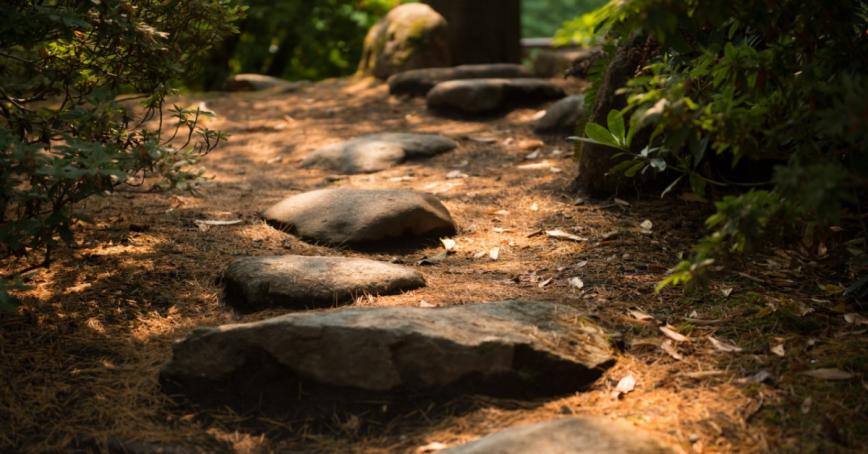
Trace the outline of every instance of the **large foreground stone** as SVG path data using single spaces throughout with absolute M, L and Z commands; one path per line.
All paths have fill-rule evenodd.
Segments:
M 395 166 L 407 159 L 424 158 L 448 151 L 457 147 L 457 143 L 446 137 L 433 134 L 401 133 L 379 133 L 355 138 L 345 142 L 325 146 L 308 155 L 302 162 L 302 167 L 317 167 L 349 174 L 376 172 Z
M 525 78 L 517 79 L 478 79 L 456 80 L 443 82 L 435 86 L 427 95 L 427 105 L 429 109 L 466 114 L 481 114 L 504 110 L 514 107 L 537 104 L 547 101 L 564 97 L 565 93 L 562 88 L 549 80 Z
M 295 313 L 257 322 L 198 329 L 174 346 L 172 360 L 162 369 L 161 378 L 168 391 L 180 391 L 197 400 L 234 396 L 241 399 L 270 398 L 268 386 L 292 402 L 322 399 L 360 399 L 389 399 L 410 396 L 447 396 L 464 393 L 517 397 L 551 396 L 574 392 L 591 384 L 614 362 L 608 341 L 602 330 L 569 306 L 538 302 L 507 301 L 434 309 L 402 307 L 356 308 L 316 313 Z
M 276 204 L 263 213 L 266 220 L 278 227 L 309 241 L 333 245 L 362 246 L 375 244 L 390 240 L 415 240 L 440 236 L 450 236 L 456 233 L 456 227 L 446 207 L 434 195 L 413 191 L 339 188 L 341 189 L 323 189 L 291 196 Z
M 306 309 L 332 306 L 352 302 L 354 297 L 364 294 L 392 294 L 424 286 L 426 282 L 418 271 L 398 265 L 360 258 L 304 256 L 289 255 L 273 257 L 248 257 L 235 260 L 224 273 L 224 302 L 243 313 L 276 306 L 294 309 Z
M 465 79 L 504 78 L 530 78 L 534 75 L 522 65 L 506 63 L 463 65 L 446 68 L 429 68 L 406 71 L 390 77 L 388 81 L 390 94 L 397 95 L 424 96 L 437 84 L 445 81 Z
M 649 435 L 640 431 L 628 423 L 601 418 L 587 417 L 576 417 L 530 425 L 521 425 L 510 428 L 462 446 L 441 452 L 452 454 L 517 454 L 534 453 L 557 454 L 606 454 L 610 453 L 629 454 L 662 454 L 671 452 Z
M 584 95 L 574 95 L 561 99 L 554 103 L 546 110 L 545 115 L 534 124 L 534 131 L 541 134 L 550 133 L 575 133 L 578 123 L 584 112 Z
M 412 3 L 398 6 L 390 11 L 387 15 L 371 28 L 366 36 L 361 60 L 358 69 L 359 73 L 374 76 L 384 80 L 393 74 L 412 69 L 448 66 L 451 62 L 448 39 L 448 26 L 445 19 L 428 5 L 420 3 Z

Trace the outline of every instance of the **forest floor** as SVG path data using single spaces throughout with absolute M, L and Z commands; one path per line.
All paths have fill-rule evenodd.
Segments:
M 705 291 L 691 295 L 674 288 L 655 295 L 654 286 L 701 235 L 710 206 L 688 197 L 659 198 L 657 194 L 598 201 L 582 200 L 565 191 L 576 171 L 571 145 L 561 137 L 537 137 L 530 131 L 535 109 L 517 109 L 502 117 L 475 120 L 442 118 L 425 111 L 424 100 L 391 98 L 384 84 L 350 78 L 312 84 L 292 93 L 193 94 L 177 101 L 192 104 L 203 102 L 218 115 L 207 126 L 231 133 L 231 140 L 205 159 L 208 178 L 197 195 L 121 192 L 87 201 L 81 208 L 94 221 L 76 226 L 77 246 L 57 251 L 52 266 L 31 273 L 17 313 L 0 316 L 0 451 L 64 451 L 79 448 L 183 446 L 203 451 L 424 452 L 441 444 L 452 446 L 518 423 L 557 419 L 569 413 L 624 418 L 682 452 L 839 452 L 864 450 L 868 439 L 866 327 L 863 319 L 843 316 L 858 310 L 841 299 L 843 251 L 834 246 L 780 248 L 719 270 Z M 159 390 L 158 370 L 171 357 L 171 344 L 197 327 L 265 318 L 280 311 L 241 316 L 221 305 L 219 276 L 236 256 L 286 254 L 363 256 L 390 261 L 395 256 L 314 246 L 266 225 L 258 213 L 288 195 L 323 187 L 408 188 L 437 194 L 458 223 L 457 253 L 431 266 L 416 266 L 417 260 L 443 251 L 433 246 L 397 259 L 422 271 L 429 285 L 400 295 L 359 298 L 356 306 L 443 306 L 522 298 L 558 302 L 582 309 L 613 333 L 620 349 L 616 364 L 591 389 L 555 399 L 527 402 L 478 397 L 464 398 L 460 405 L 424 409 L 385 422 L 338 414 L 326 425 L 238 414 L 229 409 L 208 411 L 172 401 Z M 376 174 L 344 176 L 297 166 L 301 157 L 322 145 L 363 134 L 384 131 L 441 133 L 460 142 L 458 149 L 427 160 L 410 162 Z M 854 376 L 839 381 L 803 374 L 820 368 L 845 370 Z M 611 394 L 619 380 L 630 373 L 636 378 L 636 388 L 619 399 Z M 553 239 L 539 231 L 558 229 L 589 239 L 581 242 Z M 242 224 L 201 228 L 193 221 L 242 219 Z M 672 341 L 658 327 L 665 322 L 688 340 Z M 715 347 L 708 336 L 742 348 L 736 353 Z M 464 178 L 446 178 L 453 169 L 468 175 Z M 570 92 L 579 91 L 582 85 L 563 82 Z M 499 247 L 499 258 L 479 254 Z M 569 285 L 572 277 L 580 277 L 584 288 Z M 538 147 L 542 153 L 535 159 L 525 159 Z M 0 268 L 12 270 L 20 264 L 2 263 Z

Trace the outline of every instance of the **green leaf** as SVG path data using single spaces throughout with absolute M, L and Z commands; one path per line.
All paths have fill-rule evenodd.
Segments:
M 602 126 L 595 123 L 589 122 L 585 128 L 585 132 L 588 137 L 597 143 L 615 148 L 621 148 L 618 142 L 607 129 Z
M 623 114 L 617 110 L 611 110 L 608 115 L 607 120 L 608 128 L 611 135 L 617 140 L 620 145 L 626 145 L 626 134 Z

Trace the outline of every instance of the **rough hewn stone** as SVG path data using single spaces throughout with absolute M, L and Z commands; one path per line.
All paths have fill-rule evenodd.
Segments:
M 324 146 L 308 155 L 302 162 L 302 167 L 318 167 L 347 174 L 366 173 L 381 171 L 399 164 L 407 159 L 424 158 L 448 151 L 457 147 L 457 143 L 446 137 L 433 134 L 403 133 L 381 133 L 359 137 L 341 143 Z
M 451 80 L 493 78 L 528 78 L 533 77 L 532 73 L 522 65 L 506 63 L 463 65 L 446 68 L 429 68 L 406 71 L 390 77 L 388 81 L 390 94 L 397 95 L 425 96 L 436 84 Z
M 224 302 L 241 312 L 248 312 L 273 307 L 284 307 L 292 309 L 305 309 L 334 306 L 352 302 L 355 297 L 365 294 L 392 294 L 424 286 L 426 281 L 417 271 L 403 266 L 361 258 L 286 255 L 269 257 L 248 257 L 234 260 L 224 273 Z
M 603 331 L 570 306 L 526 301 L 507 301 L 432 309 L 405 307 L 351 308 L 325 312 L 291 314 L 256 322 L 198 329 L 174 346 L 172 360 L 163 368 L 161 377 L 168 390 L 185 393 L 196 399 L 207 399 L 223 392 L 239 396 L 262 396 L 264 382 L 298 400 L 306 399 L 295 391 L 304 389 L 313 398 L 341 394 L 357 399 L 375 396 L 389 398 L 411 395 L 443 396 L 464 393 L 479 393 L 498 396 L 527 397 L 560 395 L 577 391 L 593 383 L 614 361 L 607 337 Z
M 557 454 L 606 454 L 610 453 L 629 454 L 663 454 L 672 452 L 653 438 L 626 422 L 595 417 L 575 417 L 529 425 L 520 425 L 501 431 L 464 445 L 443 451 L 444 454 L 517 454 L 534 453 Z
M 278 227 L 309 241 L 333 245 L 363 246 L 392 241 L 409 241 L 440 236 L 450 236 L 456 232 L 455 224 L 445 206 L 433 195 L 416 191 L 338 188 L 318 190 L 291 196 L 276 204 L 263 213 L 266 220 Z

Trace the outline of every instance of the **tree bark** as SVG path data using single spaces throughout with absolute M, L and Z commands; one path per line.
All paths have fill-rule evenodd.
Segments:
M 623 87 L 635 73 L 647 56 L 647 39 L 640 34 L 626 40 L 616 51 L 597 90 L 593 112 L 589 121 L 606 126 L 608 113 L 612 110 L 622 109 L 626 104 L 626 98 L 622 95 L 616 95 L 616 90 Z M 625 177 L 618 175 L 607 175 L 608 171 L 618 162 L 611 158 L 618 152 L 610 147 L 582 142 L 578 162 L 578 175 L 571 185 L 573 192 L 582 192 L 592 197 L 604 198 L 615 194 L 624 183 Z
M 428 4 L 445 18 L 448 23 L 450 46 L 453 64 L 498 63 L 521 63 L 521 0 L 424 0 Z

